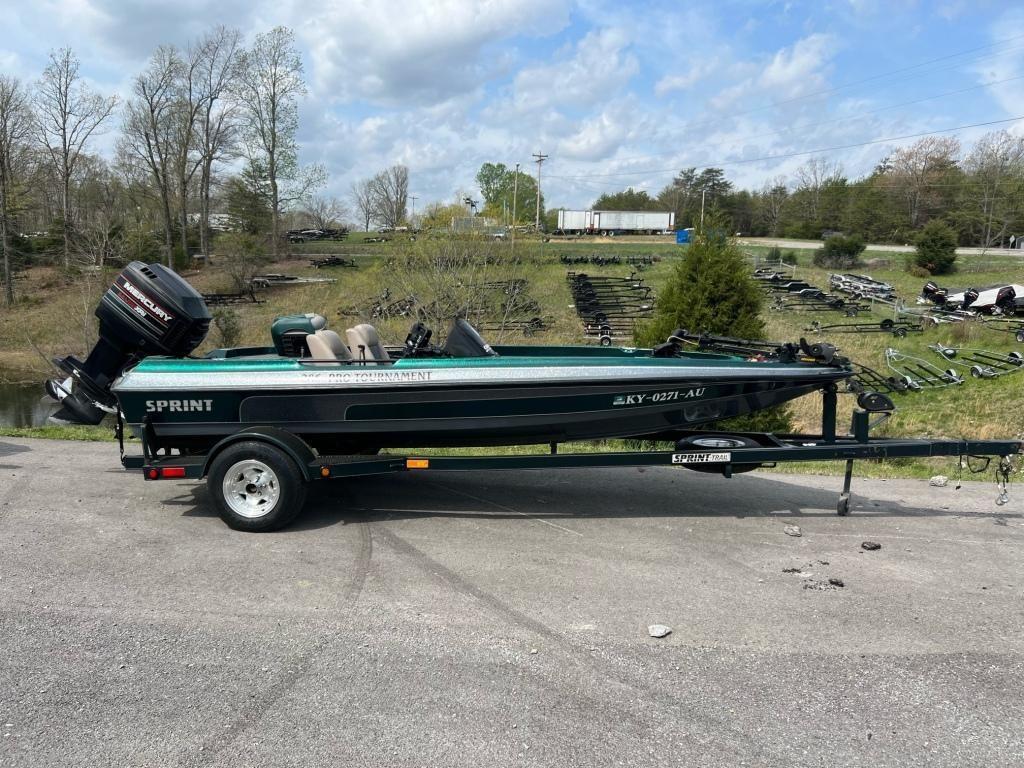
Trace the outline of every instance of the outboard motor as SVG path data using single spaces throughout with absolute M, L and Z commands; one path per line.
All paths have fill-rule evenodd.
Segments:
M 131 364 L 149 355 L 186 356 L 199 346 L 208 332 L 211 316 L 200 293 L 171 269 L 157 263 L 148 265 L 134 260 L 118 276 L 103 296 L 95 312 L 99 320 L 99 339 L 84 363 L 73 356 L 54 359 L 55 364 L 72 379 L 72 392 L 58 382 L 48 382 L 47 391 L 63 393 L 62 406 L 52 418 L 60 421 L 83 424 L 98 424 L 105 414 L 118 407 L 110 385 Z
M 971 288 L 963 292 L 963 298 L 961 306 L 961 309 L 967 309 L 978 299 L 980 294 L 978 290 L 974 288 Z
M 935 283 L 930 281 L 924 285 L 921 295 L 926 299 L 939 306 L 943 306 L 946 302 L 948 294 L 948 290 L 940 287 Z
M 1004 286 L 998 290 L 994 306 L 1000 313 L 1013 316 L 1016 312 L 1016 292 L 1014 286 Z

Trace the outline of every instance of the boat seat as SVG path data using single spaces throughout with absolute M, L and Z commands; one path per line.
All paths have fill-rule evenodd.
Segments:
M 347 330 L 347 339 L 352 352 L 357 360 L 376 361 L 387 361 L 391 358 L 380 342 L 379 336 L 374 326 L 367 324 L 361 324 Z
M 306 342 L 312 358 L 320 360 L 352 360 L 354 356 L 336 332 L 326 329 L 320 329 L 306 336 Z

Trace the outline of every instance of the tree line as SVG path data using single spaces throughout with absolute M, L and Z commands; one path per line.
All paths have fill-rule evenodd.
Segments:
M 720 212 L 731 230 L 748 235 L 816 239 L 838 231 L 870 242 L 910 244 L 929 221 L 941 220 L 953 230 L 960 246 L 1005 247 L 1010 237 L 1024 235 L 1024 137 L 999 130 L 983 136 L 964 152 L 956 137 L 926 137 L 885 157 L 867 176 L 850 180 L 839 164 L 818 156 L 807 160 L 791 177 L 777 176 L 755 190 L 737 189 L 721 168 L 684 169 L 656 195 L 633 189 L 602 195 L 594 202 L 594 209 L 675 211 L 677 228 L 698 226 L 702 208 Z
M 282 241 L 283 216 L 300 203 L 329 216 L 334 203 L 314 197 L 326 176 L 321 166 L 300 167 L 297 149 L 298 101 L 307 92 L 292 30 L 280 26 L 258 35 L 246 46 L 239 31 L 219 25 L 185 46 L 160 45 L 133 80 L 127 100 L 98 92 L 87 83 L 72 49 L 53 50 L 38 80 L 28 83 L 0 74 L 0 248 L 3 252 L 6 303 L 13 302 L 12 268 L 32 253 L 50 254 L 65 268 L 130 257 L 172 262 L 195 251 L 210 253 L 213 208 L 231 198 L 241 211 L 248 205 L 266 219 L 264 229 L 275 256 Z M 113 130 L 113 141 L 102 139 Z

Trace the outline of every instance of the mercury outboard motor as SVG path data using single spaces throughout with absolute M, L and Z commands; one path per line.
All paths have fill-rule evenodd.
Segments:
M 998 290 L 994 306 L 1000 313 L 1013 316 L 1016 312 L 1016 292 L 1014 286 L 1004 286 Z
M 926 299 L 939 306 L 943 306 L 946 302 L 948 294 L 948 290 L 940 287 L 935 283 L 929 280 L 923 287 L 921 295 Z
M 961 305 L 961 309 L 967 309 L 978 299 L 980 294 L 978 290 L 974 288 L 971 288 L 963 292 L 963 299 Z
M 103 296 L 95 312 L 99 320 L 99 339 L 84 363 L 72 356 L 54 359 L 55 364 L 71 378 L 72 391 L 62 383 L 48 381 L 47 392 L 64 394 L 60 401 L 62 406 L 52 418 L 59 421 L 83 424 L 98 424 L 106 412 L 113 412 L 117 405 L 115 397 L 110 391 L 111 384 L 128 366 L 149 355 L 186 356 L 199 346 L 208 332 L 211 316 L 200 293 L 171 269 L 157 263 L 148 265 L 134 260 L 118 276 Z

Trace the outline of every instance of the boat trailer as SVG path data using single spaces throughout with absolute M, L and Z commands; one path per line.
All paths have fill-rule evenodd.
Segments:
M 922 332 L 922 326 L 905 320 L 895 320 L 887 318 L 879 322 L 873 321 L 842 323 L 823 324 L 819 321 L 815 320 L 805 328 L 805 332 L 820 334 L 821 333 L 886 333 L 898 338 L 906 337 L 910 333 Z
M 948 347 L 940 343 L 928 345 L 930 349 L 952 364 L 969 370 L 971 376 L 975 378 L 995 378 L 1002 375 L 1019 372 L 1024 366 L 1024 356 L 1014 350 L 1008 353 L 993 352 L 988 350 L 959 347 Z
M 366 455 L 319 455 L 297 435 L 277 427 L 253 425 L 231 434 L 206 453 L 185 455 L 154 451 L 155 436 L 149 423 L 144 426 L 141 442 L 142 455 L 124 455 L 124 427 L 118 420 L 117 429 L 123 467 L 142 471 L 146 480 L 177 479 L 203 479 L 220 454 L 231 451 L 231 461 L 238 461 L 247 449 L 273 453 L 294 467 L 297 487 L 288 489 L 295 508 L 269 526 L 254 521 L 251 526 L 221 515 L 230 526 L 243 530 L 271 530 L 286 526 L 301 510 L 307 482 L 405 472 L 485 471 L 619 467 L 679 467 L 728 477 L 764 467 L 773 467 L 784 462 L 845 461 L 843 485 L 835 507 L 838 515 L 849 514 L 854 461 L 925 457 L 957 457 L 959 471 L 984 472 L 996 457 L 997 506 L 1006 503 L 1013 456 L 1024 451 L 1024 442 L 1016 440 L 873 438 L 868 433 L 890 416 L 896 407 L 887 396 L 874 392 L 860 392 L 848 434 L 836 431 L 838 388 L 833 384 L 822 391 L 822 426 L 820 434 L 803 435 L 685 430 L 638 436 L 642 440 L 675 442 L 672 450 L 641 450 L 598 452 L 560 452 L 558 443 L 550 443 L 547 453 L 479 456 L 453 456 L 413 453 Z M 210 483 L 210 494 L 225 494 L 225 490 Z

